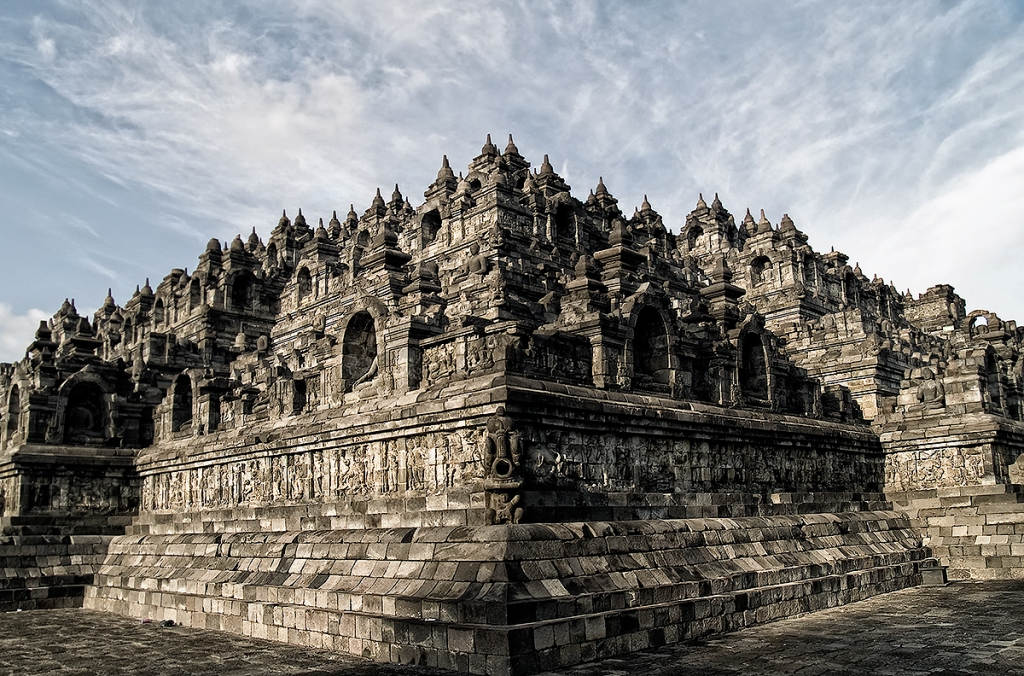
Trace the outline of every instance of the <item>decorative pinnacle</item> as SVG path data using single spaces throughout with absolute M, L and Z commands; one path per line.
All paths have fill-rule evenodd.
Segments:
M 743 220 L 743 223 L 754 223 L 754 221 L 750 210 L 749 207 L 747 207 L 745 216 Z
M 699 197 L 696 206 L 697 209 L 703 209 L 707 208 L 707 204 L 704 200 L 702 193 L 699 193 Z
M 716 191 L 712 204 L 712 208 L 716 209 L 720 209 L 722 208 L 722 204 L 720 200 L 717 192 Z
M 508 142 L 505 149 L 505 154 L 519 154 L 518 149 L 513 140 L 511 132 L 508 137 Z
M 643 212 L 651 211 L 652 208 L 649 202 L 646 194 L 644 194 L 643 200 L 640 209 Z
M 596 192 L 597 195 L 607 195 L 608 191 L 603 181 L 603 177 L 599 176 L 599 181 L 597 185 Z
M 553 174 L 554 172 L 553 168 L 549 160 L 549 156 L 545 153 L 543 160 L 540 171 L 541 174 Z
M 769 222 L 766 216 L 764 209 L 762 208 L 760 211 L 760 223 L 767 223 Z
M 493 144 L 491 139 L 491 135 L 488 133 L 486 136 L 486 140 L 481 150 L 481 155 L 492 156 L 498 154 L 497 148 Z

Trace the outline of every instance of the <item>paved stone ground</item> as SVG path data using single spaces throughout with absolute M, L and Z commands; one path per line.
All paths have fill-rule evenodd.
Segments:
M 942 588 L 916 588 L 878 597 L 846 607 L 786 620 L 709 640 L 584 665 L 557 673 L 577 675 L 761 674 L 1024 674 L 1024 581 L 1009 582 L 961 583 Z M 394 675 L 408 676 L 440 673 L 420 668 L 381 665 L 346 656 L 209 631 L 144 624 L 114 615 L 74 609 L 0 614 L 0 674 L 133 674 L 138 673 L 252 675 L 259 674 L 318 674 L 342 676 Z

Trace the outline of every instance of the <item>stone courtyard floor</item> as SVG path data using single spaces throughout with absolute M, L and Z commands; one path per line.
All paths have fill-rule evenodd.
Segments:
M 839 608 L 774 623 L 709 640 L 610 659 L 556 672 L 571 675 L 722 674 L 1024 674 L 1024 582 L 987 582 L 910 589 Z M 215 632 L 176 627 L 165 628 L 99 612 L 80 610 L 46 610 L 0 614 L 0 674 L 211 674 L 226 675 L 293 674 L 355 676 L 375 674 L 420 675 L 441 673 L 421 668 L 381 665 L 346 656 Z

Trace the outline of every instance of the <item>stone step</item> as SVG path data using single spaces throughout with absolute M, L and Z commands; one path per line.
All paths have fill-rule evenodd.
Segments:
M 85 599 L 87 607 L 280 639 L 396 661 L 423 661 L 475 673 L 497 673 L 582 662 L 584 652 L 611 654 L 713 633 L 850 601 L 922 582 L 922 569 L 935 567 L 904 517 L 885 511 L 709 519 L 530 524 L 475 527 L 366 529 L 331 531 L 133 534 L 116 538 Z

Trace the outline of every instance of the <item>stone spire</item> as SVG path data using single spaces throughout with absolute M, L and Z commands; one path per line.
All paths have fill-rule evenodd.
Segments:
M 244 251 L 244 244 L 241 238 L 239 232 L 233 239 L 230 245 L 230 251 L 234 253 L 240 253 Z
M 540 170 L 540 175 L 550 175 L 555 173 L 551 164 L 549 158 L 548 154 L 544 154 L 543 161 Z
M 437 181 L 440 182 L 446 179 L 454 179 L 455 175 L 450 166 L 447 155 L 443 155 L 442 164 L 437 174 Z
M 699 197 L 695 209 L 699 210 L 703 209 L 707 209 L 707 205 L 703 198 L 702 193 L 699 193 Z
M 254 226 L 247 242 L 249 250 L 254 250 L 258 248 L 261 242 Z
M 342 230 L 341 222 L 338 219 L 336 210 L 332 210 L 332 217 L 328 224 L 329 234 L 336 239 L 340 234 Z
M 284 228 L 288 227 L 291 223 L 288 217 L 287 218 L 286 210 L 283 209 L 281 218 L 279 220 L 277 228 Z
M 486 140 L 481 150 L 481 155 L 486 156 L 494 156 L 499 155 L 496 146 L 492 142 L 489 132 L 486 136 Z
M 350 208 L 346 216 L 344 223 L 345 230 L 350 233 L 354 232 L 358 227 L 358 216 L 354 209 L 354 204 L 350 204 Z
M 599 176 L 599 181 L 596 188 L 595 193 L 596 196 L 608 195 L 609 193 L 603 181 L 603 176 Z
M 645 215 L 654 211 L 650 203 L 646 194 L 644 194 L 642 203 L 640 207 L 639 211 L 641 215 Z
M 379 187 L 378 187 L 370 206 L 365 214 L 374 214 L 378 216 L 383 216 L 386 212 L 387 208 L 383 198 Z
M 294 220 L 293 225 L 297 228 L 306 228 L 307 226 L 306 220 L 302 213 L 301 208 L 300 208 Z
M 504 154 L 509 155 L 509 154 L 520 155 L 519 151 L 513 140 L 511 132 L 508 137 L 508 142 L 505 149 Z

